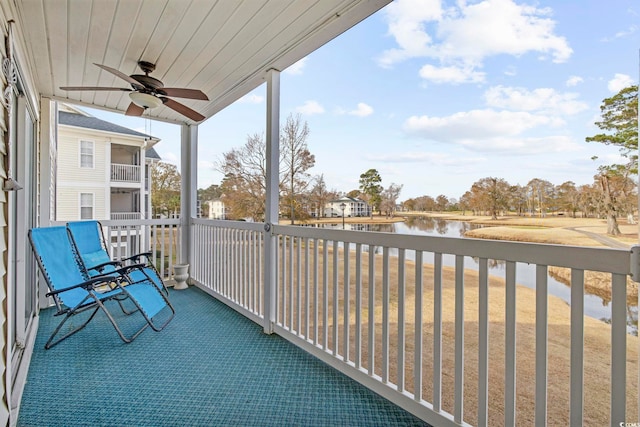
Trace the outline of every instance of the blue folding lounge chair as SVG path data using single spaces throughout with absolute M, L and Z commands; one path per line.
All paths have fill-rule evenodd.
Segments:
M 65 315 L 44 346 L 48 349 L 84 328 L 95 316 L 102 309 L 122 340 L 127 343 L 133 341 L 148 325 L 157 331 L 161 330 L 171 321 L 175 312 L 169 301 L 150 280 L 133 282 L 126 273 L 130 270 L 136 270 L 137 266 L 128 266 L 106 275 L 91 277 L 81 264 L 77 253 L 71 242 L 68 231 L 65 226 L 34 228 L 29 231 L 29 240 L 41 271 L 50 291 L 47 295 L 53 297 L 57 310 L 56 315 Z M 144 325 L 129 336 L 125 335 L 110 312 L 106 308 L 105 303 L 114 300 L 118 301 L 127 300 L 134 304 L 136 308 L 135 312 L 140 312 L 145 320 Z M 55 339 L 67 320 L 80 313 L 93 310 L 85 321 L 59 338 Z
M 168 291 L 158 272 L 151 262 L 151 252 L 146 252 L 138 254 L 118 260 L 112 260 L 109 254 L 101 223 L 92 219 L 87 221 L 79 221 L 67 223 L 67 228 L 69 229 L 73 243 L 78 252 L 83 263 L 91 276 L 108 273 L 130 262 L 137 263 L 145 262 L 145 266 L 140 270 L 135 270 L 130 273 L 131 277 L 134 281 L 150 278 L 168 297 Z

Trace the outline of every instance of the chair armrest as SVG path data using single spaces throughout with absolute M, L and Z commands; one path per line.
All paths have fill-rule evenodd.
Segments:
M 90 267 L 86 268 L 89 270 L 95 270 L 99 272 L 101 272 L 104 268 L 105 267 L 109 265 L 117 266 L 121 266 L 121 261 L 109 261 Z
M 81 287 L 88 290 L 94 288 L 96 284 L 110 283 L 117 279 L 117 277 L 110 275 L 103 275 L 94 277 L 87 281 L 74 285 L 64 288 L 48 292 L 45 296 L 51 296 Z
M 144 268 L 147 265 L 144 263 L 136 263 L 138 264 L 133 264 L 121 267 L 113 272 L 112 272 L 108 274 L 112 274 L 114 273 L 122 275 L 123 274 L 127 274 L 132 270 L 136 270 Z
M 122 261 L 129 261 L 129 260 L 133 261 L 137 261 L 140 259 L 138 258 L 144 257 L 148 259 L 150 259 L 151 255 L 151 251 L 147 251 L 149 252 L 145 252 L 133 255 L 127 258 L 123 258 Z

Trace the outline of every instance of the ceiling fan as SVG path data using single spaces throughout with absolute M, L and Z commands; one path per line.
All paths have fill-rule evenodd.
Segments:
M 155 64 L 139 60 L 138 65 L 145 74 L 134 74 L 129 76 L 111 67 L 95 63 L 95 65 L 129 83 L 133 89 L 114 87 L 84 87 L 76 86 L 60 87 L 61 90 L 72 91 L 128 91 L 131 102 L 124 114 L 131 116 L 141 116 L 145 110 L 155 108 L 163 104 L 177 112 L 197 122 L 204 120 L 205 116 L 168 97 L 174 97 L 209 101 L 208 97 L 201 90 L 184 88 L 166 88 L 160 80 L 148 75 L 155 70 Z

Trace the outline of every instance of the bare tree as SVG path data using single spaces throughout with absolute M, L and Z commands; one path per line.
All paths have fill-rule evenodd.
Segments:
M 540 217 L 544 217 L 550 205 L 552 205 L 554 197 L 554 185 L 548 181 L 537 178 L 534 178 L 528 182 L 527 187 L 528 197 L 528 205 L 531 216 L 537 211 Z
M 381 197 L 380 208 L 388 217 L 393 217 L 395 213 L 397 200 L 399 196 L 402 189 L 402 185 L 392 183 L 388 188 L 383 190 L 380 197 Z
M 510 186 L 506 180 L 500 178 L 488 177 L 475 182 L 472 186 L 471 191 L 471 198 L 470 202 L 472 206 L 476 206 L 480 210 L 488 211 L 493 219 L 497 219 L 497 215 L 499 210 L 506 208 L 509 195 L 509 190 Z
M 282 159 L 282 166 L 285 195 L 285 199 L 289 206 L 290 218 L 291 224 L 295 224 L 296 210 L 299 201 L 297 199 L 301 194 L 307 190 L 310 182 L 310 177 L 307 172 L 315 163 L 315 156 L 308 151 L 307 140 L 309 133 L 309 128 L 307 122 L 302 121 L 300 114 L 295 116 L 289 115 L 281 132 L 280 143 L 280 148 L 283 154 Z
M 314 183 L 309 195 L 310 199 L 311 205 L 316 207 L 317 214 L 318 218 L 324 216 L 324 207 L 329 201 L 338 197 L 337 191 L 333 190 L 328 190 L 323 175 L 320 175 L 315 177 L 313 181 Z
M 248 136 L 246 144 L 239 149 L 235 149 L 223 154 L 223 158 L 217 165 L 217 169 L 225 175 L 221 187 L 223 194 L 222 198 L 230 218 L 239 218 L 250 217 L 257 220 L 264 218 L 265 206 L 266 182 L 266 146 L 262 135 L 255 134 Z
M 449 200 L 446 196 L 441 194 L 442 195 L 437 196 L 436 199 L 436 206 L 438 211 L 441 212 L 445 211 L 449 205 Z
M 224 153 L 222 159 L 216 163 L 216 169 L 226 176 L 221 184 L 222 198 L 232 218 L 239 218 L 250 217 L 257 220 L 264 219 L 266 199 L 266 143 L 262 134 L 249 135 L 244 146 Z M 306 141 L 309 134 L 309 129 L 307 123 L 303 123 L 299 115 L 288 117 L 286 123 L 281 131 L 279 169 L 279 191 L 284 194 L 283 201 L 289 208 L 292 223 L 296 214 L 301 215 L 303 202 L 301 198 L 302 193 L 307 190 L 311 177 L 305 172 L 315 164 L 315 158 L 308 150 Z
M 556 187 L 556 191 L 558 203 L 559 208 L 566 212 L 571 212 L 572 217 L 576 218 L 576 213 L 578 209 L 578 190 L 576 187 L 574 182 L 570 181 L 567 181 Z

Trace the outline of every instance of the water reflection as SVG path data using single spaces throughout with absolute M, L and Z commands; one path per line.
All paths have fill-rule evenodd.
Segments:
M 462 221 L 452 221 L 429 217 L 412 217 L 403 222 L 388 224 L 345 224 L 345 230 L 384 232 L 390 232 L 414 235 L 426 235 L 452 237 L 465 237 L 466 232 L 483 226 Z M 584 310 L 585 314 L 607 323 L 611 323 L 611 304 L 609 295 L 605 295 L 586 285 L 585 289 Z M 559 297 L 570 304 L 570 287 L 567 281 L 550 271 L 547 279 L 549 294 Z M 517 283 L 535 289 L 536 266 L 517 262 L 516 269 Z M 629 333 L 637 335 L 638 327 L 638 308 L 633 301 L 628 301 L 627 320 Z M 500 277 L 505 277 L 505 261 L 495 260 L 488 260 L 489 274 Z M 464 267 L 467 269 L 478 270 L 478 258 L 465 257 Z M 450 266 L 455 266 L 455 255 L 443 255 L 443 265 Z M 424 263 L 433 263 L 433 254 L 425 254 Z M 322 227 L 341 229 L 343 224 L 327 224 Z M 409 261 L 415 256 L 410 250 L 406 255 Z M 397 255 L 397 250 L 390 248 L 390 255 Z M 375 248 L 377 254 L 379 248 Z

